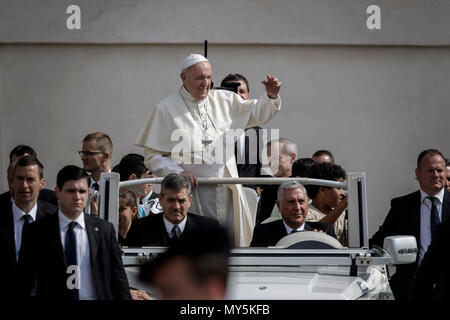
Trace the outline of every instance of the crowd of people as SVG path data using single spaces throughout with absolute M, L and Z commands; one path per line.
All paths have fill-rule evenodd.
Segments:
M 211 90 L 211 65 L 205 57 L 194 53 L 184 60 L 180 75 L 182 86 L 152 109 L 135 143 L 143 148 L 143 154 L 125 154 L 117 165 L 112 166 L 113 143 L 107 133 L 96 132 L 85 135 L 79 153 L 83 166 L 67 165 L 58 172 L 55 191 L 45 189 L 44 167 L 34 149 L 25 145 L 16 146 L 10 153 L 7 175 L 9 190 L 0 195 L 0 253 L 4 262 L 0 264 L 1 298 L 25 298 L 35 296 L 43 298 L 76 300 L 149 299 L 147 293 L 137 288 L 130 288 L 122 262 L 120 246 L 169 246 L 168 252 L 142 270 L 141 278 L 158 287 L 159 298 L 209 298 L 224 299 L 226 286 L 226 265 L 229 251 L 232 246 L 266 247 L 275 245 L 284 237 L 294 232 L 313 231 L 324 233 L 338 240 L 343 247 L 348 245 L 348 235 L 346 213 L 347 197 L 343 188 L 307 185 L 292 181 L 277 185 L 247 185 L 259 195 L 256 208 L 250 208 L 242 185 L 200 185 L 196 177 L 303 177 L 341 182 L 346 179 L 346 171 L 336 163 L 333 154 L 326 150 L 319 150 L 310 157 L 299 157 L 297 144 L 289 138 L 273 139 L 264 145 L 260 125 L 266 123 L 281 110 L 280 80 L 270 74 L 262 83 L 267 92 L 257 99 L 250 99 L 249 83 L 243 75 L 231 74 L 223 79 L 220 90 Z M 399 267 L 390 283 L 396 299 L 448 298 L 450 259 L 443 247 L 449 232 L 450 198 L 450 163 L 437 149 L 427 149 L 419 155 L 415 172 L 420 188 L 417 192 L 392 200 L 391 209 L 382 225 L 370 240 L 370 245 L 382 246 L 385 236 L 411 234 L 416 237 L 419 251 L 416 263 Z M 122 181 L 164 176 L 159 194 L 155 193 L 150 183 L 120 189 L 118 231 L 110 223 L 98 217 L 98 194 L 100 177 L 103 172 L 118 172 Z M 177 162 L 171 156 L 179 146 L 169 137 L 178 130 L 192 141 Z M 262 173 L 262 151 L 266 153 L 272 175 Z M 225 137 L 229 131 L 236 131 L 231 148 Z M 234 151 L 220 153 L 218 149 Z M 256 209 L 256 218 L 250 215 Z M 201 236 L 207 234 L 209 242 Z

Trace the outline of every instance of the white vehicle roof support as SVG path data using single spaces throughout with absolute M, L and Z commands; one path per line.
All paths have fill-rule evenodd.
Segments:
M 113 225 L 116 231 L 116 237 L 118 237 L 119 206 L 119 191 L 120 175 L 117 173 L 110 172 L 112 173 L 102 173 L 100 179 L 99 193 L 98 206 L 99 217 L 106 220 L 110 221 Z
M 348 195 L 348 248 L 361 248 L 363 247 L 368 248 L 369 245 L 368 240 L 368 218 L 366 192 L 366 177 L 365 173 L 347 173 Z M 358 232 L 353 232 L 354 230 L 358 230 Z

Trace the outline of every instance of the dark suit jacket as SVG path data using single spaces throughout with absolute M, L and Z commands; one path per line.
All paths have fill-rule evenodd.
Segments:
M 274 185 L 266 185 L 262 186 L 263 190 L 261 194 L 257 213 L 256 218 L 256 224 L 260 224 L 262 222 L 267 218 L 270 217 L 272 212 L 275 205 L 275 201 L 277 200 L 277 194 L 280 184 Z M 265 177 L 271 177 L 270 175 Z
M 69 275 L 66 272 L 67 268 L 60 234 L 58 214 L 56 213 L 33 224 L 24 240 L 24 244 L 22 248 L 19 261 L 20 291 L 20 296 L 27 296 L 37 279 L 37 296 L 46 299 L 57 299 L 70 300 L 71 298 L 66 282 Z M 99 300 L 131 299 L 127 278 L 122 261 L 121 252 L 116 239 L 113 225 L 105 220 L 86 214 L 84 215 L 90 249 L 90 256 L 92 272 L 93 285 L 97 292 L 97 296 Z
M 420 216 L 421 198 L 419 190 L 404 196 L 392 199 L 391 204 L 391 208 L 383 223 L 378 230 L 369 241 L 370 246 L 375 245 L 383 247 L 384 238 L 388 236 L 399 235 L 410 235 L 415 236 L 418 246 L 420 245 Z M 405 300 L 408 298 L 411 283 L 417 268 L 417 260 L 414 264 L 398 265 L 396 272 L 390 280 L 390 285 L 396 299 Z M 443 200 L 442 211 L 442 221 L 448 220 L 450 213 L 450 193 L 445 191 Z
M 14 224 L 10 194 L 8 192 L 0 195 L 0 253 L 1 257 L 0 270 L 0 301 L 4 298 L 11 298 L 13 293 L 14 280 L 16 276 L 17 268 L 16 253 L 14 231 Z M 57 207 L 45 201 L 38 201 L 38 204 L 36 218 L 37 221 L 55 212 Z
M 447 219 L 446 221 L 439 225 L 432 241 L 416 273 L 413 283 L 410 298 L 417 300 L 431 299 L 442 300 L 450 300 L 450 252 L 449 248 L 450 238 L 450 219 Z
M 172 243 L 170 238 L 166 231 L 163 219 L 163 214 L 152 214 L 148 216 L 140 219 L 134 220 L 126 237 L 121 243 L 128 246 L 170 246 Z M 219 223 L 214 219 L 190 213 L 187 213 L 187 219 L 185 228 L 180 238 L 180 240 L 191 234 L 197 233 L 201 233 L 208 229 L 219 228 Z
M 283 223 L 283 219 L 279 219 L 268 223 L 256 225 L 253 234 L 253 238 L 250 245 L 252 247 L 262 247 L 275 246 L 281 238 L 287 235 L 286 229 Z M 334 229 L 334 225 L 328 223 L 314 222 L 305 222 L 305 231 L 313 231 L 314 229 L 321 230 L 333 237 L 336 238 Z
M 245 159 L 239 159 L 237 150 L 238 146 L 235 142 L 235 153 L 239 177 L 261 177 L 261 168 L 262 166 L 260 156 L 260 130 L 263 128 L 256 126 L 245 129 L 246 136 L 245 137 L 245 146 L 244 155 Z M 245 185 L 245 187 L 256 189 L 256 185 Z M 255 151 L 256 155 L 254 156 L 250 154 L 250 151 Z M 254 137 L 256 137 L 256 141 L 255 141 Z

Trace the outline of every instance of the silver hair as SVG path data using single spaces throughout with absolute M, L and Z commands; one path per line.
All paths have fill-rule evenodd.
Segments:
M 282 147 L 279 150 L 280 154 L 288 154 L 286 155 L 296 154 L 297 156 L 297 150 L 298 152 L 297 146 L 295 142 L 287 138 L 281 138 L 274 140 L 270 141 L 267 145 L 268 149 L 274 143 L 278 143 L 278 145 Z M 272 153 L 273 155 L 273 150 Z
M 186 68 L 181 71 L 181 75 L 182 74 L 186 76 L 188 72 L 188 70 L 190 67 Z
M 283 198 L 284 192 L 286 189 L 290 189 L 301 188 L 303 191 L 305 195 L 306 198 L 307 196 L 307 192 L 304 186 L 298 182 L 296 181 L 287 181 L 289 182 L 285 182 L 282 184 L 280 186 L 277 193 L 277 198 L 279 202 L 282 202 Z

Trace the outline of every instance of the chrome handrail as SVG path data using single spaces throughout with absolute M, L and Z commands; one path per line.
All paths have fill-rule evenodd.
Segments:
M 246 177 L 242 178 L 231 178 L 227 177 L 223 178 L 211 177 L 197 177 L 198 184 L 253 184 L 251 185 L 259 184 L 263 185 L 264 184 L 281 184 L 285 182 L 292 181 L 296 181 L 302 184 L 317 185 L 347 189 L 348 187 L 347 181 L 342 182 L 327 180 L 318 179 L 302 178 L 279 178 L 275 177 L 263 178 L 250 178 Z M 121 188 L 126 187 L 142 184 L 160 184 L 164 178 L 146 178 L 144 179 L 137 179 L 133 180 L 123 181 L 119 184 Z

